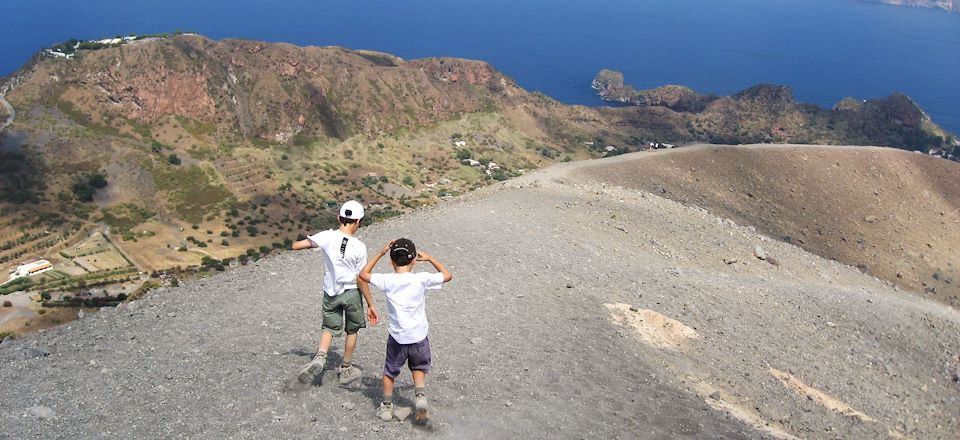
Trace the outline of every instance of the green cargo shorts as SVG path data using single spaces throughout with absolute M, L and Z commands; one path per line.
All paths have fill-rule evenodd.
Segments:
M 332 297 L 323 292 L 323 316 L 322 329 L 329 332 L 335 336 L 340 336 L 344 328 L 348 335 L 356 334 L 360 328 L 366 328 L 364 308 L 362 298 L 358 289 L 348 289 L 339 295 Z

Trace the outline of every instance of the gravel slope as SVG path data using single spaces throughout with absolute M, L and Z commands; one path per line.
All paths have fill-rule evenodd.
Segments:
M 363 331 L 355 359 L 366 375 L 355 389 L 338 388 L 332 370 L 325 373 L 323 386 L 300 389 L 290 384 L 299 367 L 312 356 L 319 330 L 320 254 L 292 251 L 237 270 L 176 288 L 155 291 L 142 300 L 0 346 L 0 408 L 1 438 L 559 438 L 954 438 L 960 430 L 960 312 L 902 291 L 854 269 L 764 237 L 705 212 L 645 193 L 570 178 L 581 164 L 571 162 L 361 230 L 371 253 L 388 239 L 406 235 L 447 264 L 456 279 L 427 298 L 435 369 L 427 383 L 435 410 L 432 430 L 421 430 L 406 422 L 381 423 L 374 415 L 386 336 L 385 325 Z M 398 382 L 398 396 L 410 404 L 412 383 L 407 373 Z M 625 159 L 590 161 L 590 167 Z M 753 257 L 758 244 L 768 260 Z
M 728 146 L 698 145 L 673 150 L 633 155 L 614 164 L 579 167 L 578 176 L 656 193 L 685 204 L 701 206 L 720 216 L 753 226 L 763 233 L 797 245 L 813 253 L 839 261 L 960 309 L 960 249 L 953 244 L 960 243 L 960 164 L 935 157 L 892 148 L 780 145 Z

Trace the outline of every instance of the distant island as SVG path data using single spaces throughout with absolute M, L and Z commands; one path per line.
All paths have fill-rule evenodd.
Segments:
M 960 12 L 960 0 L 860 0 L 860 1 L 872 3 L 880 3 L 899 6 L 919 7 L 928 8 L 937 8 L 952 12 Z

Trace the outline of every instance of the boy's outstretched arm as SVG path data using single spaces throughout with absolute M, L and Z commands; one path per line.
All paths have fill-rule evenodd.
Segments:
M 291 247 L 292 250 L 296 250 L 309 249 L 314 247 L 314 243 L 308 239 L 303 239 L 305 240 L 300 240 L 293 243 Z
M 358 279 L 367 285 L 370 282 L 373 268 L 375 267 L 381 258 L 389 252 L 390 245 L 394 242 L 390 241 L 387 245 L 370 260 L 367 263 L 358 275 Z
M 453 276 L 442 263 L 441 263 L 433 257 L 425 252 L 420 251 L 417 256 L 419 260 L 428 262 L 432 264 L 437 271 L 443 274 L 443 281 L 444 283 L 448 282 L 452 280 Z

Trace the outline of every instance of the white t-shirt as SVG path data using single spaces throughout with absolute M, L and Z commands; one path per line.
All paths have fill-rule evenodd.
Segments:
M 375 286 L 384 292 L 388 300 L 389 318 L 389 333 L 399 344 L 409 344 L 419 342 L 428 336 L 428 324 L 425 311 L 425 292 L 429 289 L 440 289 L 444 278 L 442 273 L 409 273 L 372 274 L 370 284 Z
M 348 289 L 357 289 L 356 279 L 358 274 L 367 263 L 367 251 L 365 246 L 361 241 L 338 230 L 327 230 L 308 237 L 315 247 L 320 248 L 324 253 L 325 271 L 323 285 L 323 291 L 330 296 L 336 296 Z

